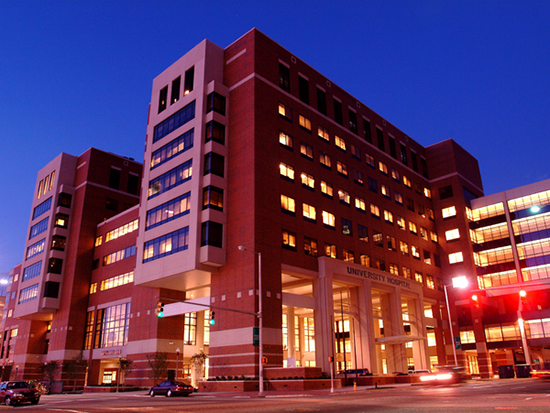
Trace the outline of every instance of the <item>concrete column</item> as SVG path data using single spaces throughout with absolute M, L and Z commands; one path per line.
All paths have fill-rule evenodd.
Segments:
M 410 323 L 411 325 L 411 335 L 414 336 L 426 337 L 426 327 L 424 321 L 423 305 L 420 299 L 407 298 L 407 305 Z M 416 340 L 412 342 L 413 350 L 414 365 L 416 370 L 423 369 L 429 369 L 430 366 L 429 361 L 429 353 L 427 340 Z
M 287 307 L 287 342 L 288 346 L 287 355 L 287 366 L 291 367 L 295 365 L 296 352 L 295 351 L 295 322 L 294 318 L 295 316 L 295 312 L 294 307 Z M 295 361 L 292 363 L 288 363 L 288 359 Z
M 378 327 L 378 320 L 374 320 L 372 301 L 371 282 L 367 280 L 366 285 L 350 289 L 351 307 L 351 311 L 355 313 L 355 337 L 356 343 L 355 348 L 357 355 L 357 368 L 368 368 L 370 372 L 378 372 L 378 367 L 376 363 L 376 354 L 375 333 L 374 329 Z
M 334 310 L 332 280 L 333 281 L 332 273 L 326 269 L 324 260 L 319 260 L 319 278 L 313 282 L 313 294 L 315 301 L 316 309 L 314 312 L 315 334 L 316 352 L 316 366 L 321 367 L 323 372 L 330 373 L 330 364 L 328 360 L 328 356 L 334 356 L 333 351 L 334 340 L 333 331 L 333 322 Z
M 393 292 L 388 292 L 381 294 L 381 303 L 382 315 L 384 323 L 384 333 L 386 338 L 394 336 L 400 336 L 405 334 L 403 326 L 400 289 L 396 288 Z M 405 347 L 404 343 L 396 343 L 394 344 L 386 344 L 386 353 L 389 373 L 396 372 L 407 372 Z

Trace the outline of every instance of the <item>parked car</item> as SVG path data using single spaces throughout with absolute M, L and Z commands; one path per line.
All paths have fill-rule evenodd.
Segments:
M 0 402 L 4 402 L 7 405 L 16 405 L 25 402 L 29 402 L 32 404 L 38 404 L 40 397 L 40 393 L 30 384 L 24 381 L 8 381 L 0 383 Z
M 149 396 L 153 397 L 157 395 L 165 395 L 166 397 L 179 396 L 187 396 L 193 392 L 194 388 L 182 382 L 171 380 L 166 380 L 155 386 L 151 387 L 149 391 Z

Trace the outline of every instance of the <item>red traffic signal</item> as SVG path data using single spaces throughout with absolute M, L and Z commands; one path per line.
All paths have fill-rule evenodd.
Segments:
M 473 307 L 473 308 L 478 309 L 479 307 L 479 299 L 477 295 L 475 294 L 473 295 L 472 295 L 470 300 Z
M 527 294 L 525 290 L 520 290 L 519 292 L 521 303 L 523 306 L 527 305 Z
M 328 359 L 328 360 L 330 363 L 334 362 L 334 357 L 333 356 L 329 356 Z
M 268 361 L 267 357 L 262 357 L 262 364 L 267 364 Z
M 159 300 L 157 304 L 156 313 L 157 317 L 163 317 L 164 305 L 164 303 L 163 302 Z

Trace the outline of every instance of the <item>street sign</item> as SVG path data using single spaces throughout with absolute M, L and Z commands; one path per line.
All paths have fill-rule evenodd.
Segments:
M 259 327 L 253 327 L 253 346 L 259 346 Z
M 455 349 L 460 350 L 461 350 L 461 344 L 460 337 L 454 337 L 455 347 Z

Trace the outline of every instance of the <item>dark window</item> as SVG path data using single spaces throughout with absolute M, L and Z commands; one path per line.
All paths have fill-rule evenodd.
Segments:
M 374 179 L 370 177 L 368 177 L 368 182 L 369 190 L 375 193 L 377 193 L 377 181 Z
M 368 228 L 360 224 L 358 224 L 358 235 L 359 239 L 363 241 L 368 242 Z
M 181 76 L 178 76 L 177 78 L 172 81 L 171 98 L 171 104 L 175 103 L 179 100 L 180 94 L 181 80 Z
M 476 199 L 478 196 L 473 193 L 464 187 L 463 188 L 463 192 L 465 200 L 469 203 L 472 199 Z
M 350 129 L 353 133 L 357 133 L 357 116 L 356 112 L 355 112 L 350 109 L 349 112 L 349 119 Z
M 441 187 L 439 189 L 439 195 L 441 200 L 447 199 L 453 197 L 453 190 L 451 185 L 443 187 Z
M 317 88 L 317 108 L 319 112 L 325 115 L 327 115 L 326 96 L 326 95 L 325 91 L 321 90 L 322 89 Z
M 413 199 L 407 198 L 407 208 L 412 211 L 414 212 L 415 210 L 414 201 Z
M 342 125 L 343 125 L 343 119 L 342 104 L 339 100 L 333 99 L 334 115 L 334 120 L 338 123 Z
M 160 113 L 166 109 L 167 105 L 168 86 L 165 86 L 164 88 L 160 90 L 159 96 L 159 100 L 158 113 Z
M 284 90 L 288 92 L 290 92 L 290 68 L 285 65 L 281 63 L 279 63 L 279 86 Z
M 436 267 L 441 267 L 441 263 L 440 256 L 438 254 L 434 254 L 434 263 Z
M 206 154 L 204 158 L 204 175 L 212 174 L 217 175 L 224 178 L 224 156 L 211 152 Z
M 401 160 L 403 164 L 408 165 L 407 156 L 406 146 L 402 144 L 400 144 L 401 154 Z
M 206 113 L 213 111 L 225 115 L 226 103 L 226 98 L 223 96 L 215 92 L 211 92 L 207 97 L 207 108 Z
M 109 179 L 109 186 L 110 188 L 118 190 L 119 189 L 121 173 L 120 169 L 115 168 L 111 167 Z
M 62 193 L 59 195 L 58 202 L 58 206 L 61 207 L 70 208 L 72 199 L 72 195 L 66 193 Z
M 299 97 L 301 101 L 307 104 L 309 104 L 309 81 L 301 76 L 299 76 Z
M 184 95 L 186 95 L 192 91 L 193 91 L 194 85 L 194 66 L 193 66 L 185 72 L 184 87 Z
M 225 126 L 222 124 L 215 121 L 212 121 L 206 124 L 206 129 L 205 142 L 210 142 L 208 141 L 212 140 L 222 145 L 225 145 Z
M 393 158 L 397 159 L 396 147 L 396 143 L 394 138 L 390 136 L 388 136 L 389 142 L 390 154 Z
M 99 267 L 99 259 L 94 259 L 92 263 L 92 270 L 98 269 Z
M 418 164 L 417 157 L 415 152 L 411 151 L 410 155 L 412 164 L 412 167 L 415 172 L 418 172 Z
M 377 134 L 378 147 L 381 151 L 385 151 L 384 139 L 383 135 L 383 131 L 377 128 L 376 130 Z
M 223 232 L 223 225 L 212 221 L 202 222 L 201 239 L 201 246 L 205 246 L 208 245 L 216 247 L 222 248 Z
M 342 233 L 345 235 L 352 235 L 352 222 L 344 218 L 341 219 L 342 229 Z
M 195 101 L 194 101 L 184 107 L 174 114 L 158 124 L 154 129 L 153 143 L 158 141 L 173 131 L 195 118 Z
M 59 290 L 59 282 L 47 281 L 45 282 L 44 293 L 44 297 L 51 298 L 58 298 Z
M 203 210 L 209 208 L 215 209 L 223 212 L 223 189 L 218 188 L 214 186 L 209 186 L 203 189 Z
M 130 194 L 136 195 L 138 194 L 139 186 L 139 176 L 131 173 L 128 175 L 127 192 Z
M 379 232 L 375 230 L 374 232 L 373 230 L 373 240 L 376 246 L 383 247 L 383 237 L 382 233 Z
M 109 198 L 106 198 L 105 208 L 109 210 L 116 211 L 118 210 L 118 200 L 113 199 Z
M 32 218 L 33 220 L 37 218 L 41 215 L 48 211 L 51 207 L 52 199 L 51 197 L 47 199 L 47 200 L 35 207 Z
M 364 137 L 367 142 L 372 143 L 371 126 L 371 122 L 363 118 Z
M 305 254 L 313 257 L 317 257 L 318 255 L 318 251 L 317 240 L 308 237 L 304 237 L 304 252 Z
M 425 159 L 421 157 L 420 160 L 421 161 L 422 175 L 426 178 L 428 178 L 428 172 L 426 159 Z
M 66 242 L 66 237 L 58 235 L 53 235 L 52 238 L 52 243 L 51 248 L 54 250 L 64 251 Z
M 384 260 L 376 259 L 375 262 L 375 267 L 380 270 L 383 271 L 385 271 L 385 262 Z
M 62 268 L 63 260 L 58 258 L 51 258 L 49 259 L 48 268 L 48 273 L 59 274 L 61 274 Z

